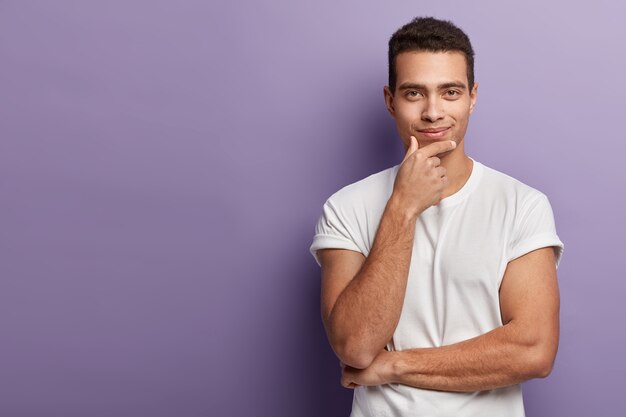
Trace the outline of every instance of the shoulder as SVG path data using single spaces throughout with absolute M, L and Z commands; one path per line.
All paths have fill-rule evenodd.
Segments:
M 523 208 L 533 204 L 542 199 L 547 200 L 547 196 L 539 190 L 507 174 L 485 165 L 481 163 L 483 171 L 481 188 L 482 192 L 490 194 L 502 200 L 519 208 Z
M 526 184 L 519 180 L 492 168 L 484 167 L 484 181 L 481 188 L 481 196 L 483 201 L 491 200 L 496 203 L 488 208 L 492 209 L 497 206 L 501 210 L 493 211 L 501 214 L 509 220 L 510 231 L 514 246 L 516 241 L 521 241 L 531 236 L 545 238 L 552 244 L 562 247 L 562 244 L 556 235 L 554 216 L 550 202 L 546 194 L 537 189 Z
M 340 207 L 366 206 L 382 202 L 386 203 L 393 190 L 393 186 L 399 165 L 394 166 L 370 175 L 360 180 L 342 187 L 328 198 L 327 203 Z
M 330 196 L 324 204 L 322 213 L 315 227 L 315 237 L 310 249 L 317 261 L 321 265 L 320 259 L 316 256 L 316 250 L 324 248 L 343 248 L 360 252 L 367 256 L 371 243 L 370 239 L 375 233 L 376 223 L 381 216 L 388 199 L 392 191 L 399 165 L 384 170 L 345 186 Z
M 491 168 L 485 168 L 485 181 L 482 188 L 484 195 L 488 195 L 491 188 L 498 191 L 498 196 L 493 199 L 499 202 L 498 206 L 504 210 L 497 211 L 503 214 L 507 220 L 508 228 L 507 262 L 515 259 L 536 249 L 550 246 L 554 248 L 557 267 L 562 255 L 564 246 L 557 234 L 553 212 L 548 197 L 542 192 L 508 175 Z

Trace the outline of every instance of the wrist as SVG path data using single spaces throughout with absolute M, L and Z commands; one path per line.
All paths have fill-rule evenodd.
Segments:
M 405 204 L 403 199 L 393 192 L 387 203 L 386 209 L 392 212 L 396 216 L 400 217 L 405 221 L 409 221 L 414 220 L 418 217 L 421 211 L 414 208 L 410 207 Z
M 387 355 L 386 372 L 385 376 L 388 383 L 400 383 L 403 372 L 404 367 L 403 358 L 402 352 L 396 351 L 392 351 Z

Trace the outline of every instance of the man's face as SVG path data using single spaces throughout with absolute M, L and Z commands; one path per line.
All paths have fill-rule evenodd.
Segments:
M 385 86 L 385 97 L 387 108 L 395 120 L 399 134 L 407 150 L 410 143 L 410 136 L 415 136 L 420 148 L 437 141 L 454 140 L 459 150 L 466 132 L 470 115 L 475 105 L 478 83 L 469 92 L 465 56 L 459 52 L 439 52 L 411 51 L 400 53 L 396 58 L 396 89 L 393 93 Z

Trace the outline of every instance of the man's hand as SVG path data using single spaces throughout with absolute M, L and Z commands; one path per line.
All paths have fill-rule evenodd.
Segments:
M 441 161 L 436 155 L 455 149 L 457 144 L 453 141 L 436 142 L 419 149 L 416 138 L 411 136 L 410 145 L 402 162 L 395 180 L 393 194 L 402 206 L 406 208 L 411 215 L 416 217 L 423 211 L 431 206 L 439 203 L 448 180 L 445 167 L 440 166 Z
M 391 382 L 391 377 L 393 373 L 391 357 L 393 353 L 383 349 L 380 354 L 376 357 L 370 366 L 364 369 L 359 369 L 348 366 L 341 362 L 340 363 L 342 370 L 341 384 L 346 388 L 353 389 L 361 385 L 381 385 Z

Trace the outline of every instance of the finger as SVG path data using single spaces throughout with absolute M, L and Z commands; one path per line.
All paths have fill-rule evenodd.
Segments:
M 418 150 L 419 146 L 415 137 L 411 135 L 410 139 L 410 143 L 404 158 L 403 161 L 403 162 L 412 154 L 416 151 Z
M 452 150 L 456 148 L 456 142 L 452 141 L 445 141 L 441 142 L 435 142 L 424 147 L 419 150 L 426 158 L 432 157 L 441 153 L 446 152 Z
M 342 386 L 346 388 L 353 389 L 359 386 L 360 385 L 356 383 L 344 376 L 343 375 L 340 382 Z
M 438 177 L 442 177 L 442 178 L 446 176 L 447 172 L 446 168 L 442 166 L 438 166 L 440 167 L 436 167 L 436 173 Z
M 432 167 L 436 167 L 440 166 L 441 162 L 440 158 L 434 156 L 427 159 L 430 161 Z

